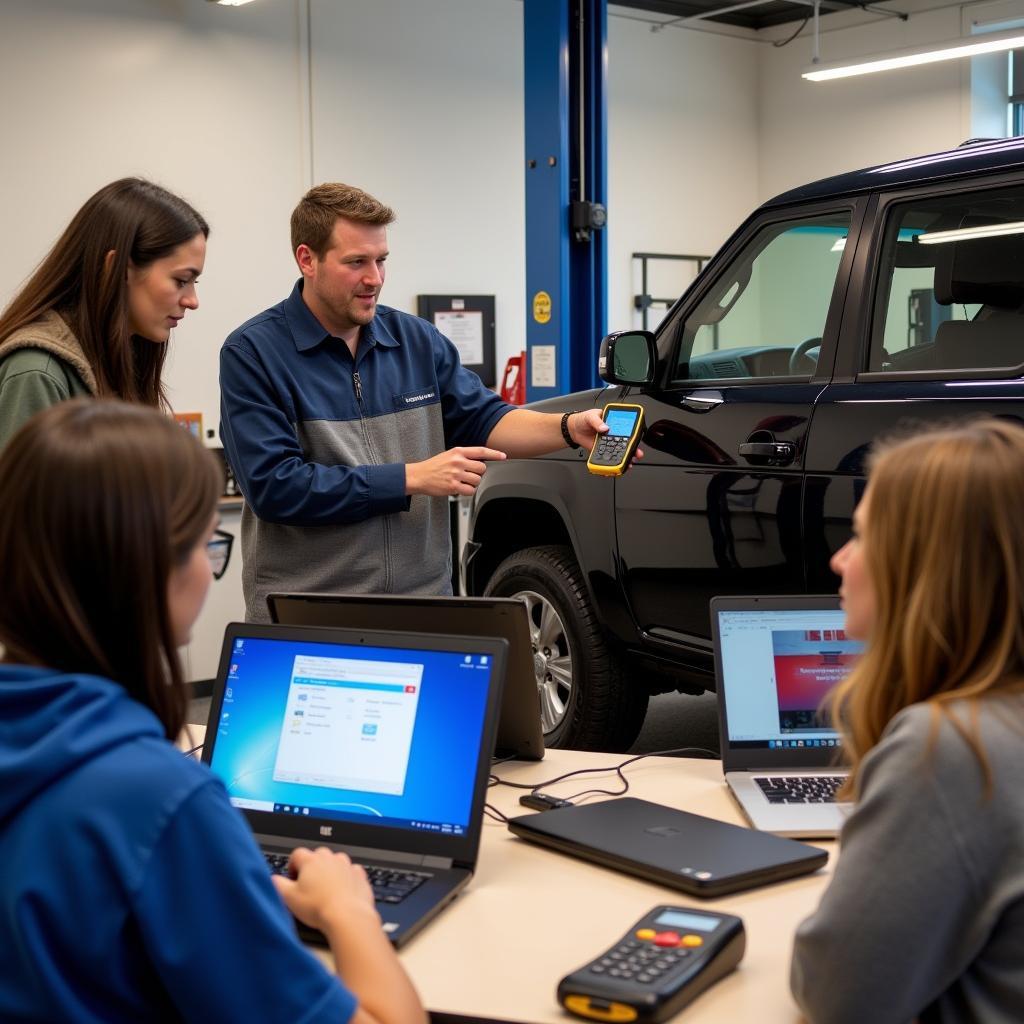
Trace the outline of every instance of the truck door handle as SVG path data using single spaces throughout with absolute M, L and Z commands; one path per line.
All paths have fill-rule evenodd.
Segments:
M 723 397 L 719 391 L 701 391 L 684 396 L 681 403 L 692 412 L 705 413 L 723 403 Z
M 797 446 L 791 442 L 773 442 L 744 442 L 739 445 L 738 452 L 743 457 L 748 458 L 769 459 L 773 464 L 782 465 L 790 463 L 796 458 Z

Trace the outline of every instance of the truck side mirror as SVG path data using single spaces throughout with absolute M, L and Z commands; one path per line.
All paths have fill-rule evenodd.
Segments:
M 654 379 L 657 360 L 657 350 L 654 335 L 646 331 L 623 331 L 610 334 L 603 339 L 599 351 L 598 372 L 602 379 L 611 384 L 642 385 L 651 383 Z

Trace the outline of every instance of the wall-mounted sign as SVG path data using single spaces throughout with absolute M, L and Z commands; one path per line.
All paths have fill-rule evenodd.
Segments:
M 473 310 L 468 311 L 453 308 L 449 311 L 435 311 L 434 316 L 434 323 L 440 332 L 452 341 L 459 353 L 460 361 L 465 365 L 475 365 L 484 363 L 484 337 L 482 312 Z
M 486 387 L 496 386 L 495 345 L 495 297 L 491 295 L 417 295 L 417 314 L 435 325 L 439 331 L 453 343 L 464 367 L 478 374 Z
M 529 363 L 531 374 L 531 386 L 536 388 L 543 387 L 557 387 L 556 364 L 555 356 L 556 350 L 555 345 L 534 345 L 530 348 Z
M 180 425 L 194 436 L 199 441 L 203 441 L 203 421 L 201 412 L 174 412 L 173 417 Z

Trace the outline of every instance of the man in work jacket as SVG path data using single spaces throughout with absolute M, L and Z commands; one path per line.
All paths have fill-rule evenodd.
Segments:
M 231 332 L 221 351 L 221 431 L 225 450 L 246 501 L 242 516 L 243 589 L 249 621 L 268 621 L 266 594 L 276 591 L 451 594 L 451 547 L 447 497 L 472 494 L 491 460 L 540 455 L 565 446 L 589 446 L 606 427 L 596 409 L 565 415 L 540 413 L 507 405 L 461 365 L 455 347 L 426 321 L 376 303 L 384 280 L 392 210 L 358 188 L 331 182 L 310 189 L 291 216 L 292 249 L 302 275 L 289 297 Z

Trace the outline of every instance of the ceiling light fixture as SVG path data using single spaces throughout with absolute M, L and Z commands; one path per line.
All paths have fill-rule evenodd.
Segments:
M 821 81 L 867 74 L 900 68 L 1009 50 L 1024 46 L 1024 30 L 1015 29 L 1002 32 L 985 34 L 921 47 L 889 52 L 870 57 L 856 58 L 827 63 L 815 63 L 801 74 L 803 78 L 813 81 Z
M 252 2 L 252 0 L 208 0 L 208 2 L 216 3 L 216 4 L 224 6 L 240 6 Z
M 915 241 L 924 244 L 937 244 L 1019 234 L 1024 234 L 1024 222 L 1007 222 L 1002 224 L 986 225 L 932 232 L 923 233 L 915 237 Z

